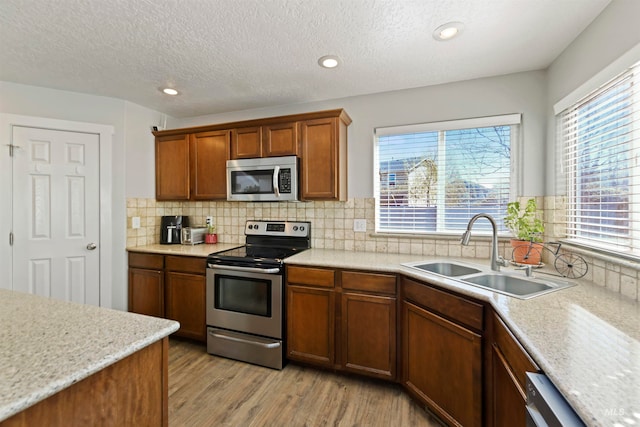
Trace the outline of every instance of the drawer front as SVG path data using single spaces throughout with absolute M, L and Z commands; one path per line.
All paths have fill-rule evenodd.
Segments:
M 477 330 L 483 330 L 483 305 L 434 288 L 429 285 L 403 278 L 403 286 L 404 298 L 412 301 L 424 307 L 432 310 L 448 318 L 468 326 Z
M 162 270 L 164 267 L 164 256 L 162 255 L 144 253 L 134 252 L 129 252 L 128 257 L 128 263 L 129 267 L 148 269 L 158 270 Z
M 355 290 L 394 295 L 396 294 L 396 276 L 392 275 L 371 273 L 348 271 L 344 271 L 341 273 L 342 283 L 342 288 L 351 290 Z
M 335 287 L 335 271 L 330 269 L 311 268 L 307 267 L 287 266 L 287 281 L 291 283 L 331 288 Z
M 205 275 L 206 273 L 206 258 L 200 257 L 172 256 L 166 256 L 165 263 L 167 270 L 184 272 Z
M 539 368 L 520 344 L 500 318 L 494 313 L 493 322 L 493 340 L 504 356 L 507 362 L 510 366 L 518 381 L 523 390 L 526 390 L 526 372 L 538 372 Z

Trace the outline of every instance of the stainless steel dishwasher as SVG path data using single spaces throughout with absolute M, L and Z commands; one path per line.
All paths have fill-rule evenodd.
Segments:
M 527 427 L 581 427 L 585 425 L 579 417 L 552 383 L 545 375 L 541 374 L 527 372 L 527 388 L 526 421 Z

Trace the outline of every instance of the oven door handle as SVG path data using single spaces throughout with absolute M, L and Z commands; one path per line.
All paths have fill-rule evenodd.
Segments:
M 208 264 L 208 268 L 236 271 L 254 273 L 272 274 L 276 274 L 280 272 L 280 268 L 262 268 L 248 267 L 230 266 L 224 265 Z
M 216 338 L 228 340 L 248 344 L 255 345 L 263 347 L 270 349 L 272 348 L 276 348 L 280 347 L 280 343 L 277 342 L 273 343 L 261 343 L 240 338 L 231 336 L 218 334 L 214 332 L 209 331 L 209 335 L 210 335 Z

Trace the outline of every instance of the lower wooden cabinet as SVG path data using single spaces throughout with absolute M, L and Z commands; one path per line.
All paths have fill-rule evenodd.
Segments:
M 345 370 L 390 380 L 396 380 L 397 364 L 397 342 L 396 331 L 397 318 L 396 275 L 346 271 L 341 271 L 342 298 L 341 307 L 342 326 L 341 331 L 342 345 L 341 349 L 342 359 L 342 365 Z
M 526 427 L 525 409 L 526 399 L 526 372 L 539 372 L 539 369 L 513 336 L 498 316 L 493 314 L 493 328 L 491 352 L 492 388 L 490 399 L 492 414 L 492 425 L 496 427 Z
M 290 285 L 287 289 L 288 308 L 287 313 L 287 357 L 291 359 L 310 363 L 326 367 L 334 367 L 335 360 L 335 294 L 333 290 L 310 288 L 302 286 Z
M 450 425 L 477 426 L 482 425 L 483 415 L 483 369 L 482 322 L 483 306 L 476 302 L 438 290 L 427 284 L 403 278 L 402 324 L 403 384 L 414 397 L 428 406 L 433 412 Z
M 397 372 L 396 329 L 396 276 L 392 275 L 289 266 L 287 270 L 287 355 L 288 359 L 395 381 Z
M 128 294 L 128 311 L 158 317 L 164 317 L 165 308 L 164 303 L 165 298 L 164 293 L 164 257 L 160 255 L 133 253 L 129 253 Z
M 174 335 L 206 342 L 206 312 L 205 301 L 206 279 L 206 259 L 197 257 L 175 256 L 167 256 L 129 252 L 129 311 L 159 317 L 168 318 L 180 322 L 180 328 Z
M 477 426 L 482 425 L 482 337 L 478 334 L 420 307 L 405 301 L 403 305 L 403 326 L 404 384 L 411 393 L 429 406 L 434 413 L 452 425 Z

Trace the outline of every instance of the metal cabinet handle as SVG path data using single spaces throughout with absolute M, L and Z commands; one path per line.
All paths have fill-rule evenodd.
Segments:
M 95 250 L 97 247 L 96 243 L 90 243 L 88 244 L 87 244 L 86 248 L 89 250 Z

